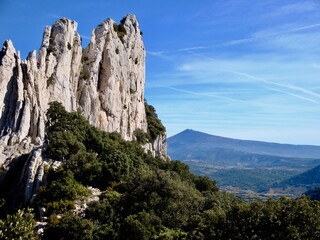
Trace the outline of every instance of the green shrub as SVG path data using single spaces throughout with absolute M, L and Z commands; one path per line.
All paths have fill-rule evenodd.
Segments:
M 34 216 L 31 210 L 30 209 L 24 210 L 19 209 L 15 214 L 11 215 L 7 215 L 6 219 L 2 220 L 0 220 L 0 239 L 7 240 L 17 239 L 18 240 L 28 239 L 33 240 L 39 239 L 36 234 L 35 227 L 35 223 Z
M 136 129 L 133 133 L 134 136 L 137 142 L 141 144 L 146 144 L 148 141 L 148 134 L 144 132 L 144 131 L 140 129 Z
M 161 225 L 161 221 L 159 217 L 152 213 L 148 213 L 144 211 L 143 211 L 136 214 L 127 216 L 125 220 L 122 231 L 121 232 L 121 236 L 123 239 L 142 240 L 148 240 L 155 236 L 159 231 L 158 229 Z
M 133 166 L 132 167 L 132 162 L 131 160 L 126 153 L 120 150 L 116 149 L 110 149 L 107 154 L 103 154 L 100 159 L 105 162 L 104 163 L 103 169 L 106 178 L 108 182 L 119 182 L 126 179 L 131 171 Z
M 55 102 L 50 104 L 47 116 L 48 142 L 48 152 L 53 159 L 61 158 L 62 166 L 55 170 L 50 169 L 47 176 L 47 186 L 40 189 L 37 203 L 47 207 L 49 213 L 53 212 L 46 227 L 43 239 L 113 239 L 117 240 L 130 239 L 266 239 L 301 239 L 316 240 L 320 239 L 320 202 L 311 200 L 307 198 L 271 200 L 264 202 L 247 203 L 237 199 L 231 194 L 219 192 L 215 182 L 206 177 L 196 176 L 190 172 L 188 166 L 179 161 L 163 161 L 159 158 L 155 158 L 150 154 L 146 154 L 137 141 L 124 141 L 118 133 L 106 133 L 92 126 L 82 117 L 77 113 L 67 113 L 60 103 Z M 98 201 L 89 205 L 83 216 L 78 216 L 72 213 L 73 200 L 88 194 L 87 188 L 83 186 L 88 184 L 99 188 L 102 192 Z M 149 136 L 155 137 L 165 131 L 152 106 L 146 105 L 146 111 L 148 120 Z M 59 219 L 56 214 L 63 212 L 63 218 Z M 137 136 L 143 140 L 144 135 L 138 132 Z M 0 220 L 1 227 L 4 221 Z
M 46 226 L 44 234 L 43 239 L 49 240 L 64 239 L 71 239 L 92 240 L 93 238 L 93 227 L 94 229 L 93 223 L 88 220 L 84 219 L 79 216 L 72 213 L 67 213 L 59 220 Z
M 150 105 L 145 101 L 145 108 L 147 119 L 148 127 L 148 131 L 150 142 L 153 142 L 157 137 L 158 136 L 164 133 L 165 133 L 166 129 L 165 128 L 158 117 L 156 113 L 156 111 L 154 107 Z
M 121 41 L 123 44 L 124 42 L 124 36 L 127 34 L 126 29 L 122 23 L 121 22 L 118 26 L 115 22 L 113 25 L 114 30 L 117 34 L 117 35 Z
M 63 200 L 73 200 L 78 196 L 84 196 L 88 195 L 89 191 L 89 190 L 74 179 L 74 175 L 72 171 L 68 170 L 63 170 L 65 169 L 61 168 L 56 171 L 52 169 L 50 171 L 48 175 L 48 185 L 46 189 L 46 198 L 48 202 Z
M 73 155 L 72 155 L 66 163 L 67 168 L 71 170 L 74 174 L 75 179 L 79 182 L 84 185 L 88 185 L 90 186 L 97 187 L 101 186 L 101 181 L 100 181 L 105 173 L 101 172 L 103 171 L 103 166 L 102 162 L 97 159 L 97 155 L 95 153 L 91 153 L 83 151 L 80 151 Z
M 61 200 L 46 203 L 45 205 L 47 214 L 50 215 L 54 213 L 64 213 L 75 208 L 74 202 L 71 200 L 65 200 L 59 199 Z

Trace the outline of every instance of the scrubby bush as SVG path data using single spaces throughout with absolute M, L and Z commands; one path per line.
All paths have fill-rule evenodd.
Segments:
M 9 215 L 3 220 L 0 219 L 0 239 L 7 240 L 13 240 L 11 239 L 22 240 L 27 239 L 34 240 L 38 239 L 35 229 L 35 223 L 34 216 L 30 209 L 25 210 L 21 209 L 19 209 L 15 214 Z
M 44 233 L 44 239 L 113 239 L 117 240 L 132 239 L 273 239 L 311 239 L 320 239 L 320 203 L 307 198 L 271 200 L 264 202 L 257 201 L 252 203 L 244 202 L 227 193 L 223 193 L 218 190 L 216 183 L 207 177 L 194 175 L 189 170 L 188 166 L 179 161 L 164 161 L 144 152 L 137 141 L 130 142 L 122 140 L 118 133 L 105 133 L 93 127 L 78 114 L 66 112 L 60 103 L 52 103 L 48 113 L 48 142 L 47 155 L 63 163 L 56 169 L 49 169 L 47 176 L 47 186 L 40 189 L 36 203 L 38 207 L 40 205 L 47 207 L 47 215 L 49 220 Z M 85 211 L 81 216 L 73 213 L 73 201 L 79 197 L 83 199 L 89 192 L 85 186 L 93 186 L 99 188 L 102 192 L 98 201 L 90 203 Z M 150 135 L 156 136 L 164 131 L 164 127 L 158 120 L 153 107 L 147 107 L 149 121 Z
M 145 101 L 145 109 L 147 118 L 148 130 L 149 138 L 150 142 L 153 142 L 159 134 L 164 134 L 166 130 L 165 128 L 158 117 L 156 113 L 156 111 L 154 107 L 150 105 Z

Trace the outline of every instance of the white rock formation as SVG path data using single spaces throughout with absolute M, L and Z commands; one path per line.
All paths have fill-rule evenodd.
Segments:
M 26 183 L 25 194 L 26 200 L 30 200 L 34 191 L 35 181 L 41 181 L 43 169 L 43 158 L 40 149 L 45 140 L 45 130 L 46 112 L 51 101 L 60 101 L 68 111 L 80 111 L 89 122 L 100 129 L 110 132 L 116 131 L 126 140 L 134 140 L 134 132 L 137 128 L 147 133 L 147 123 L 144 102 L 145 62 L 145 52 L 139 25 L 134 15 L 127 15 L 118 26 L 113 20 L 108 19 L 99 25 L 93 30 L 91 40 L 87 48 L 82 49 L 80 36 L 77 30 L 77 23 L 65 18 L 59 20 L 50 27 L 46 27 L 43 36 L 43 40 L 37 57 L 35 51 L 31 52 L 25 61 L 21 62 L 20 57 L 10 40 L 5 42 L 0 53 L 0 166 L 3 174 L 11 165 L 12 160 L 24 154 L 30 154 L 22 174 Z M 165 134 L 156 139 L 149 149 L 155 156 L 166 156 Z
M 20 181 L 25 183 L 25 191 L 24 195 L 26 200 L 31 200 L 33 196 L 33 195 L 40 186 L 42 182 L 44 174 L 44 169 L 47 164 L 44 160 L 43 162 L 42 153 L 42 149 L 35 149 L 30 155 L 26 162 L 25 162 L 23 170 L 24 175 L 21 175 L 21 177 Z
M 118 37 L 117 25 L 113 20 L 109 19 L 98 26 L 93 32 L 89 46 L 84 50 L 83 57 L 83 68 L 79 83 L 79 107 L 84 116 L 94 125 L 105 131 L 111 132 L 115 131 L 120 133 L 123 138 L 127 140 L 132 140 L 134 130 L 141 129 L 146 132 L 147 126 L 144 104 L 145 61 L 145 53 L 138 23 L 134 15 L 128 15 L 123 22 L 126 33 L 123 37 Z

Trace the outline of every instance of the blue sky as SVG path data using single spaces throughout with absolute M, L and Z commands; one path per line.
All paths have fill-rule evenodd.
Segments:
M 0 41 L 10 38 L 23 57 L 30 51 L 39 48 L 44 27 L 65 16 L 78 22 L 78 31 L 82 35 L 84 48 L 88 43 L 92 29 L 109 16 L 118 22 L 127 13 L 134 13 L 140 22 L 147 54 L 147 72 L 145 96 L 149 103 L 155 106 L 159 116 L 166 127 L 169 137 L 187 128 L 228 137 L 286 143 L 320 145 L 320 1 L 310 0 L 301 1 L 295 0 L 270 0 L 262 1 L 244 0 L 177 0 L 173 1 L 163 0 L 84 1 L 8 0 L 0 0 Z

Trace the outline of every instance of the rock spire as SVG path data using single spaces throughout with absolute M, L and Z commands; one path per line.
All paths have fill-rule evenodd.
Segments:
M 5 41 L 0 52 L 0 165 L 4 171 L 11 167 L 14 160 L 26 155 L 25 173 L 23 174 L 27 179 L 27 185 L 34 184 L 35 179 L 42 175 L 44 161 L 41 156 L 41 147 L 45 141 L 45 132 L 46 112 L 51 101 L 60 101 L 68 111 L 79 111 L 92 125 L 109 132 L 117 131 L 126 140 L 133 140 L 135 130 L 139 129 L 146 133 L 148 129 L 144 101 L 145 65 L 145 51 L 141 33 L 137 19 L 134 15 L 128 15 L 118 24 L 111 19 L 105 20 L 93 30 L 89 45 L 83 50 L 81 43 L 81 38 L 77 30 L 77 22 L 65 18 L 58 20 L 50 27 L 45 27 L 42 43 L 37 56 L 35 51 L 29 53 L 27 59 L 23 61 L 10 40 Z M 165 133 L 145 147 L 156 155 L 166 155 Z M 29 185 L 25 190 L 28 200 L 32 192 Z

